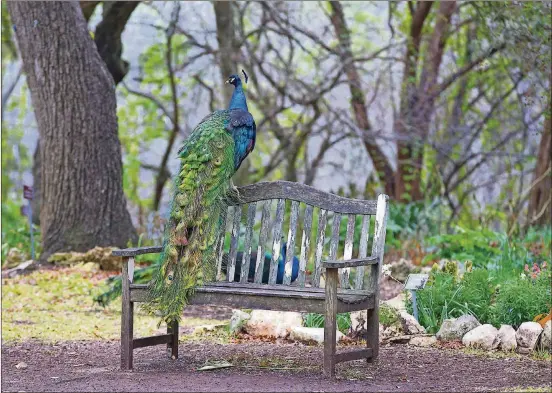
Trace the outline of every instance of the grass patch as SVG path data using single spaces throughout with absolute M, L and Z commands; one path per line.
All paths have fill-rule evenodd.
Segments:
M 103 288 L 107 274 L 94 269 L 91 264 L 49 270 L 37 271 L 25 276 L 2 280 L 2 339 L 3 343 L 35 339 L 45 342 L 53 342 L 65 340 L 103 340 L 120 339 L 121 306 L 120 298 L 104 309 L 93 302 L 92 295 Z M 136 337 L 158 334 L 165 329 L 163 325 L 158 329 L 158 318 L 146 315 L 136 306 L 134 328 Z M 183 320 L 185 327 L 213 323 L 212 321 L 193 318 Z

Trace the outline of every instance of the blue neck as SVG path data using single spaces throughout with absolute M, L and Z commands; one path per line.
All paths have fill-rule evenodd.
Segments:
M 242 87 L 241 83 L 237 83 L 239 84 L 236 86 L 234 91 L 229 105 L 229 109 L 242 109 L 248 111 L 248 109 L 245 94 Z

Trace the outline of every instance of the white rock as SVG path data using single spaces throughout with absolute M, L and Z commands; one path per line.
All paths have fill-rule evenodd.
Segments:
M 405 298 L 405 293 L 403 292 L 391 299 L 381 302 L 395 309 L 400 312 L 405 311 L 406 311 Z
M 400 312 L 400 319 L 402 327 L 403 333 L 407 335 L 423 334 L 426 333 L 425 328 L 420 325 L 416 319 L 405 311 Z
M 533 351 L 540 335 L 543 329 L 539 323 L 535 322 L 525 322 L 521 324 L 516 333 L 516 339 L 518 347 L 518 352 L 522 354 L 527 354 Z
M 437 339 L 443 341 L 455 340 L 460 339 L 468 332 L 481 325 L 473 315 L 466 314 L 454 319 L 445 319 L 443 322 L 441 327 L 436 335 Z
M 498 334 L 498 330 L 493 326 L 489 324 L 484 324 L 473 329 L 468 332 L 463 336 L 462 341 L 463 345 L 470 347 L 481 348 L 487 350 L 493 349 L 493 345 Z
M 232 309 L 232 316 L 230 320 L 230 325 L 229 325 L 231 333 L 236 333 L 240 331 L 243 327 L 246 321 L 250 319 L 250 314 L 245 312 L 238 309 L 234 309 L 233 311 Z
M 552 320 L 549 320 L 545 325 L 541 335 L 540 338 L 540 343 L 539 345 L 540 349 L 544 350 L 548 350 L 549 353 L 552 353 Z
M 315 341 L 318 343 L 324 343 L 324 328 L 295 327 L 294 326 L 291 330 L 289 337 L 291 340 L 304 342 L 308 342 Z M 343 339 L 344 335 L 340 331 L 336 331 L 336 340 L 339 341 Z
M 262 310 L 253 310 L 248 321 L 244 324 L 244 330 L 249 334 L 256 336 L 263 336 L 268 337 L 283 338 L 287 337 L 292 328 L 295 327 L 302 326 L 303 322 L 301 314 L 297 312 L 286 312 Z
M 434 336 L 415 336 L 410 339 L 410 340 L 408 344 L 413 346 L 422 347 L 429 347 L 434 345 L 437 341 L 436 337 Z
M 493 348 L 499 348 L 504 351 L 513 351 L 517 348 L 516 333 L 515 329 L 509 325 L 501 325 L 497 335 L 493 344 Z

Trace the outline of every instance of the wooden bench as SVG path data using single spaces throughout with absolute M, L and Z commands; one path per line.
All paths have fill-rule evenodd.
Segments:
M 217 242 L 218 261 L 216 282 L 198 287 L 189 304 L 202 305 L 223 305 L 228 307 L 316 313 L 325 314 L 324 374 L 334 378 L 336 363 L 364 358 L 371 361 L 377 358 L 379 346 L 378 317 L 379 290 L 378 283 L 384 250 L 388 196 L 381 194 L 376 201 L 369 201 L 344 198 L 297 183 L 278 181 L 259 183 L 239 188 L 241 201 L 231 203 L 224 217 L 230 237 L 229 243 L 222 235 Z M 121 369 L 132 369 L 134 348 L 165 344 L 172 359 L 178 358 L 178 325 L 167 326 L 167 334 L 133 339 L 133 303 L 143 302 L 147 291 L 147 284 L 133 284 L 134 263 L 137 255 L 160 252 L 162 247 L 144 247 L 115 250 L 112 255 L 123 257 L 121 348 Z M 336 352 L 337 313 L 367 310 L 367 348 Z M 283 281 L 281 285 L 276 285 L 276 274 L 284 224 L 287 228 L 287 248 Z M 266 243 L 272 244 L 269 283 L 261 283 Z M 255 282 L 248 282 L 251 250 L 257 250 Z M 240 282 L 228 281 L 235 276 L 237 250 L 243 250 L 240 277 Z M 295 254 L 299 257 L 299 275 L 291 285 L 292 260 Z M 367 256 L 370 223 L 373 218 L 372 256 Z M 310 254 L 314 257 L 313 272 L 307 281 L 306 267 Z M 340 248 L 340 221 L 346 221 L 345 240 Z M 313 217 L 318 215 L 317 231 L 311 236 Z M 246 223 L 242 246 L 240 240 L 242 220 Z M 221 265 L 224 256 L 227 263 L 227 275 L 223 274 Z M 359 242 L 355 242 L 355 226 L 360 227 Z M 329 236 L 328 258 L 324 261 L 326 242 Z M 296 238 L 298 222 L 300 223 L 301 239 Z M 315 248 L 311 251 L 311 237 L 316 237 Z M 254 224 L 260 217 L 260 231 Z M 336 259 L 340 249 L 343 256 L 340 260 Z M 332 220 L 331 229 L 326 225 Z M 277 201 L 273 212 L 273 200 Z M 325 286 L 321 279 L 325 275 Z M 371 266 L 366 273 L 365 266 Z M 290 206 L 288 216 L 286 206 Z

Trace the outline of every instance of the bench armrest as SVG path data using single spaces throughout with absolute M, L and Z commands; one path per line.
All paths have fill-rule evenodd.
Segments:
M 115 256 L 127 257 L 131 257 L 144 254 L 156 253 L 160 253 L 164 247 L 161 246 L 154 246 L 150 247 L 144 247 L 130 248 L 114 250 L 112 251 L 112 255 Z
M 373 265 L 378 263 L 379 257 L 370 256 L 365 258 L 347 260 L 331 261 L 322 261 L 322 268 L 346 268 L 362 266 Z

